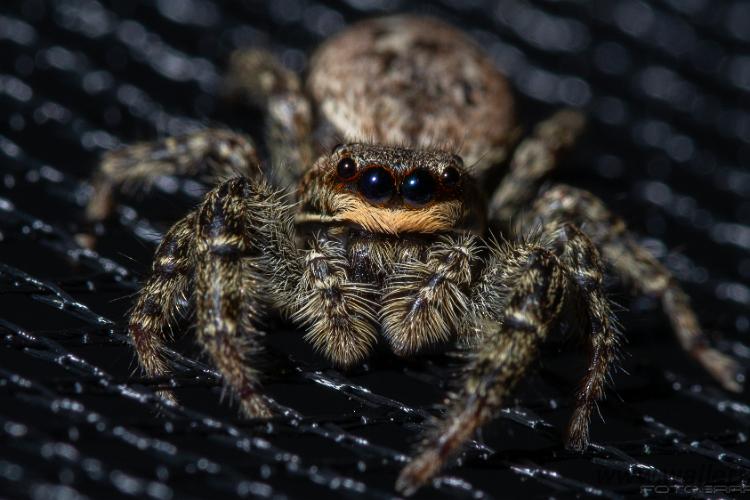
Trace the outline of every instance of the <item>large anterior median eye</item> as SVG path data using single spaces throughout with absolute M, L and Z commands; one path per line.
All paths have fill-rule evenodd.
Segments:
M 436 188 L 436 184 L 432 175 L 429 171 L 422 169 L 416 169 L 407 176 L 403 181 L 401 185 L 401 193 L 405 201 L 412 204 L 419 205 L 425 204 L 432 200 L 435 194 Z
M 361 194 L 370 201 L 379 202 L 383 202 L 389 199 L 393 195 L 394 189 L 394 180 L 392 175 L 387 169 L 380 167 L 373 167 L 364 171 L 358 182 L 358 187 Z

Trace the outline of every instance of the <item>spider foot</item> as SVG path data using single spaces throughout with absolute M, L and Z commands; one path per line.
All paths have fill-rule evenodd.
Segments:
M 161 398 L 162 400 L 166 401 L 169 406 L 177 405 L 178 401 L 174 393 L 171 390 L 164 389 L 155 391 L 155 394 Z
M 264 397 L 254 390 L 247 391 L 241 391 L 239 395 L 240 399 L 240 410 L 242 415 L 247 418 L 270 418 L 273 416 L 273 412 Z
M 395 487 L 397 491 L 405 496 L 411 496 L 421 487 L 436 475 L 441 468 L 443 463 L 437 450 L 425 450 L 419 455 L 412 459 L 407 466 L 403 468 L 396 482 Z
M 712 348 L 704 347 L 694 351 L 693 355 L 699 362 L 721 385 L 725 389 L 732 392 L 738 393 L 743 391 L 745 378 L 745 373 L 743 368 L 735 359 Z
M 568 450 L 579 452 L 584 452 L 588 447 L 590 442 L 589 435 L 590 408 L 585 406 L 578 406 L 574 411 L 568 426 L 566 433 L 566 441 L 565 445 Z

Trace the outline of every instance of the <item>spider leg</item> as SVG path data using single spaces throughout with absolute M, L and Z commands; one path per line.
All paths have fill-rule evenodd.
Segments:
M 711 347 L 690 304 L 689 298 L 668 270 L 644 248 L 638 244 L 628 230 L 623 220 L 612 214 L 603 202 L 589 192 L 561 185 L 552 188 L 541 195 L 534 204 L 530 216 L 543 223 L 551 221 L 569 221 L 580 226 L 600 249 L 604 258 L 626 282 L 631 283 L 638 292 L 656 297 L 661 300 L 662 306 L 682 347 L 708 371 L 725 389 L 736 392 L 742 390 L 740 365 L 735 360 Z
M 473 352 L 458 392 L 450 397 L 446 415 L 440 419 L 422 444 L 422 451 L 402 470 L 396 486 L 403 494 L 410 494 L 435 475 L 472 435 L 481 426 L 496 415 L 537 357 L 540 346 L 548 339 L 553 327 L 557 324 L 570 291 L 574 292 L 577 307 L 586 304 L 581 314 L 586 317 L 592 354 L 588 369 L 576 398 L 576 406 L 568 430 L 568 446 L 582 450 L 588 443 L 588 425 L 591 411 L 597 400 L 603 397 L 606 378 L 617 349 L 617 332 L 613 325 L 610 309 L 601 286 L 603 270 L 595 247 L 582 232 L 572 225 L 548 227 L 539 241 L 492 248 L 488 264 L 472 288 L 472 308 L 468 319 L 481 334 L 474 344 Z
M 231 56 L 226 84 L 227 93 L 232 97 L 238 98 L 264 110 L 266 117 L 267 141 L 271 155 L 273 181 L 275 185 L 286 188 L 293 188 L 303 173 L 303 169 L 311 165 L 315 159 L 312 137 L 313 128 L 312 107 L 303 90 L 303 86 L 298 76 L 292 71 L 286 68 L 269 52 L 255 49 L 247 49 L 234 52 Z
M 414 259 L 397 264 L 394 274 L 387 279 L 382 300 L 381 319 L 384 335 L 389 341 L 394 351 L 400 354 L 412 353 L 427 344 L 447 340 L 452 333 L 462 328 L 461 322 L 468 309 L 469 300 L 465 292 L 471 281 L 471 264 L 476 258 L 478 247 L 475 237 L 467 235 L 459 238 L 447 237 L 433 245 L 427 260 L 423 262 Z
M 513 216 L 535 196 L 541 180 L 556 167 L 560 155 L 572 146 L 582 132 L 585 124 L 585 119 L 581 113 L 570 108 L 558 112 L 538 125 L 531 136 L 523 140 L 514 151 L 510 164 L 510 169 L 492 195 L 489 205 L 488 220 L 505 228 Z
M 129 323 L 129 331 L 141 367 L 147 376 L 152 377 L 165 376 L 168 372 L 168 364 L 164 354 L 165 331 L 168 327 L 188 286 L 192 269 L 192 254 L 194 238 L 194 225 L 197 213 L 192 212 L 174 225 L 166 234 L 155 254 L 150 277 L 139 293 L 136 303 L 130 314 Z M 174 402 L 175 398 L 170 390 L 160 390 L 160 395 Z
M 267 417 L 272 414 L 258 390 L 258 374 L 250 362 L 251 355 L 259 349 L 257 339 L 261 334 L 256 327 L 257 319 L 262 312 L 263 290 L 258 260 L 252 256 L 252 234 L 245 225 L 245 210 L 250 210 L 246 198 L 247 181 L 240 177 L 226 182 L 208 194 L 198 213 L 196 229 L 198 234 L 195 251 L 195 295 L 198 339 L 222 375 L 229 388 L 238 396 L 243 413 L 250 417 Z
M 171 137 L 158 141 L 135 144 L 122 149 L 106 153 L 93 177 L 93 191 L 86 208 L 86 216 L 88 220 L 94 222 L 106 219 L 114 207 L 116 191 L 123 188 L 137 189 L 144 185 L 148 186 L 159 177 L 169 175 L 189 175 L 196 176 L 204 172 L 216 178 L 224 178 L 236 175 L 245 175 L 252 176 L 258 168 L 259 163 L 255 148 L 250 138 L 230 131 L 217 129 L 207 129 L 176 137 Z
M 256 326 L 265 303 L 277 296 L 296 294 L 302 272 L 302 261 L 295 244 L 292 224 L 293 208 L 266 184 L 242 178 L 233 178 L 221 184 L 206 195 L 200 207 L 172 227 L 157 250 L 151 276 L 141 292 L 130 317 L 130 331 L 141 366 L 149 377 L 168 373 L 168 364 L 164 356 L 164 331 L 191 278 L 196 284 L 195 299 L 198 323 L 198 338 L 219 370 L 233 393 L 239 397 L 243 412 L 251 417 L 271 414 L 258 391 L 257 373 L 249 358 L 259 350 L 257 339 L 261 333 Z
M 578 310 L 586 317 L 589 330 L 586 339 L 589 345 L 589 366 L 577 392 L 575 408 L 567 429 L 567 446 L 578 451 L 584 450 L 589 445 L 589 425 L 591 414 L 598 400 L 603 399 L 606 381 L 612 364 L 617 358 L 619 342 L 619 334 L 609 301 L 606 296 L 603 288 L 604 268 L 598 249 L 585 233 L 575 225 L 568 223 L 560 225 L 553 223 L 544 228 L 544 234 L 552 238 L 550 243 L 565 267 L 568 275 L 575 283 Z
M 485 290 L 484 300 L 504 302 L 504 317 L 477 321 L 475 325 L 485 331 L 466 373 L 463 386 L 451 400 L 447 414 L 438 421 L 430 435 L 424 440 L 421 450 L 401 472 L 395 488 L 405 495 L 410 495 L 434 476 L 473 434 L 478 428 L 494 415 L 506 401 L 507 396 L 536 357 L 540 345 L 548 335 L 551 326 L 559 314 L 566 291 L 562 270 L 552 253 L 540 247 L 518 247 L 502 255 L 496 254 L 490 261 L 490 266 L 480 280 L 479 286 Z M 509 289 L 507 280 L 514 278 L 515 285 Z M 507 301 L 500 299 L 508 292 Z

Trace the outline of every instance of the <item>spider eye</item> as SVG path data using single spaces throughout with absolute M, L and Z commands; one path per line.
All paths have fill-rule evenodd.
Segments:
M 381 202 L 388 200 L 393 195 L 394 189 L 394 180 L 391 172 L 384 168 L 380 167 L 373 167 L 366 170 L 360 179 L 358 185 L 360 193 L 370 201 Z
M 460 173 L 456 168 L 452 167 L 448 167 L 441 173 L 441 179 L 444 185 L 451 187 L 456 185 L 460 179 Z
M 357 168 L 356 163 L 353 159 L 349 158 L 344 158 L 338 162 L 337 167 L 337 173 L 340 179 L 345 180 L 351 180 L 356 174 Z
M 435 180 L 429 171 L 422 169 L 417 169 L 408 175 L 403 181 L 401 185 L 401 192 L 405 200 L 411 204 L 420 205 L 428 203 L 434 197 L 436 188 Z

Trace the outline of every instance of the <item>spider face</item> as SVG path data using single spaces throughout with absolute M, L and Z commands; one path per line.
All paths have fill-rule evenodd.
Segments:
M 463 169 L 463 163 L 460 157 L 439 151 L 428 152 L 397 148 L 362 144 L 349 144 L 336 147 L 328 159 L 324 168 L 329 171 L 325 177 L 326 184 L 339 194 L 355 194 L 364 202 L 376 207 L 386 207 L 407 210 L 421 210 L 431 205 L 461 200 L 463 181 L 471 182 Z M 335 162 L 335 174 L 330 165 Z
M 437 150 L 417 150 L 388 146 L 353 143 L 337 146 L 328 154 L 319 159 L 303 180 L 298 195 L 302 203 L 301 219 L 354 225 L 373 233 L 399 234 L 404 233 L 433 233 L 466 228 L 468 221 L 483 220 L 480 208 L 471 198 L 477 194 L 474 180 L 466 171 L 461 158 L 454 154 Z

